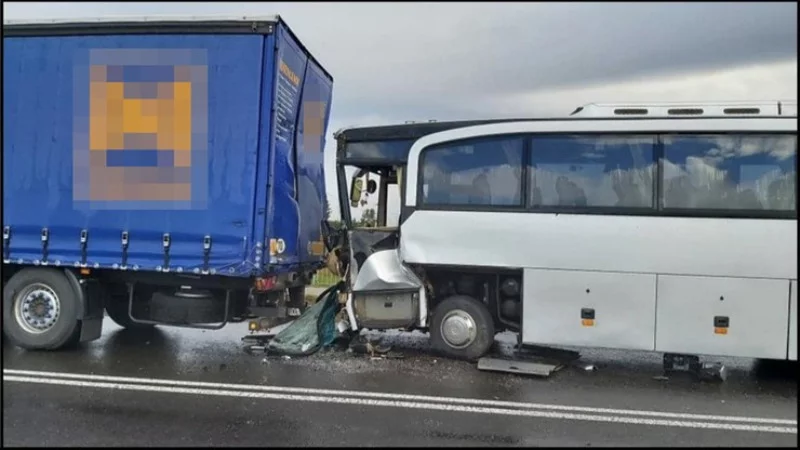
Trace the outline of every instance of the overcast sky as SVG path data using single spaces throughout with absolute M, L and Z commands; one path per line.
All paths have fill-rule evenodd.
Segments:
M 334 100 L 326 150 L 332 150 L 331 133 L 344 125 L 374 125 L 414 120 L 566 115 L 580 105 L 592 102 L 793 100 L 797 99 L 797 2 L 714 3 L 373 3 L 168 3 L 3 3 L 4 19 L 87 17 L 112 15 L 209 14 L 259 15 L 280 14 L 314 55 L 334 76 Z M 336 205 L 331 157 L 326 162 L 329 198 Z

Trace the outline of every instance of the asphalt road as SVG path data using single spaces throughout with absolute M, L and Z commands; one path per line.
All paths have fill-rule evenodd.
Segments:
M 423 334 L 392 334 L 385 338 L 406 356 L 400 360 L 376 360 L 334 349 L 305 358 L 264 357 L 243 352 L 240 339 L 246 331 L 243 323 L 216 332 L 165 328 L 145 333 L 123 330 L 107 320 L 102 339 L 68 351 L 54 353 L 28 352 L 3 344 L 3 446 L 537 446 L 797 446 L 797 365 L 769 371 L 749 360 L 724 360 L 730 375 L 725 383 L 700 383 L 685 375 L 661 379 L 659 354 L 584 350 L 578 365 L 568 366 L 545 379 L 478 371 L 473 363 L 445 360 L 428 354 Z M 598 370 L 583 370 L 590 363 Z

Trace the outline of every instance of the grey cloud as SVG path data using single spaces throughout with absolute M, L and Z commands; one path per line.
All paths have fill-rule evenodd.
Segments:
M 655 4 L 563 4 L 532 4 L 523 10 L 516 9 L 503 14 L 498 10 L 492 20 L 445 21 L 439 26 L 451 28 L 426 42 L 407 34 L 397 38 L 405 41 L 410 48 L 398 54 L 379 51 L 380 43 L 372 41 L 372 57 L 365 61 L 348 63 L 349 68 L 358 67 L 348 79 L 339 83 L 339 93 L 353 99 L 353 104 L 385 105 L 386 111 L 438 99 L 461 111 L 473 109 L 483 98 L 523 91 L 552 89 L 670 74 L 679 75 L 701 70 L 718 69 L 797 58 L 797 4 L 689 3 Z M 384 102 L 381 97 L 391 92 L 404 94 L 391 96 L 391 102 Z M 416 25 L 417 30 L 429 24 Z M 409 53 L 419 52 L 413 59 Z

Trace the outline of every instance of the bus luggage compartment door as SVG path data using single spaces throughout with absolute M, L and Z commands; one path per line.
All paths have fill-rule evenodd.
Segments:
M 787 354 L 788 321 L 790 280 L 778 280 L 746 278 L 658 275 L 658 284 L 656 350 L 660 352 L 687 354 L 760 358 L 785 359 Z
M 645 274 L 615 273 L 563 270 L 525 269 L 523 277 L 522 342 L 526 344 L 545 344 L 647 350 L 654 350 L 656 276 Z

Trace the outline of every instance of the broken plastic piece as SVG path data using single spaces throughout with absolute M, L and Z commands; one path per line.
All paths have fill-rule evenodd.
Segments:
M 337 286 L 332 286 L 322 293 L 315 304 L 310 307 L 299 317 L 278 333 L 267 345 L 268 350 L 278 354 L 298 356 L 308 356 L 321 348 L 331 345 L 336 337 L 335 317 L 337 310 Z

